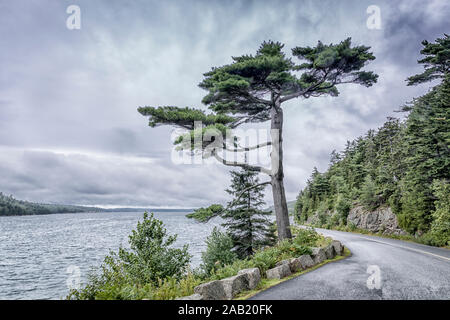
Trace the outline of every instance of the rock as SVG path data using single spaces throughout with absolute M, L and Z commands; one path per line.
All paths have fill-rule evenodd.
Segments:
M 316 248 L 312 248 L 312 255 L 315 264 L 318 264 L 322 262 L 327 259 L 327 257 L 324 249 L 323 248 L 319 248 L 315 247 Z
M 306 269 L 311 267 L 314 266 L 314 262 L 310 255 L 303 255 L 296 259 L 300 262 L 302 269 Z
M 387 207 L 382 207 L 378 208 L 373 211 L 368 211 L 361 206 L 356 206 L 350 210 L 347 219 L 347 226 L 351 223 L 355 225 L 358 229 L 364 229 L 368 230 L 372 232 L 381 232 L 385 234 L 396 234 L 398 235 L 403 234 L 407 234 L 406 232 L 400 229 L 396 215 L 392 212 L 391 208 Z
M 224 289 L 226 299 L 230 300 L 238 294 L 238 293 L 249 289 L 249 284 L 247 276 L 244 274 L 238 274 L 238 275 L 220 280 L 223 286 L 223 291 Z
M 248 289 L 251 290 L 255 289 L 259 283 L 261 279 L 261 274 L 259 268 L 251 268 L 247 269 L 244 269 L 239 271 L 238 274 L 242 274 L 246 276 L 248 281 Z
M 341 242 L 336 240 L 333 240 L 331 244 L 334 248 L 334 250 L 336 253 L 336 255 L 342 255 L 344 250 L 344 248 Z
M 327 259 L 333 259 L 336 255 L 336 251 L 335 253 L 334 246 L 331 244 L 330 244 L 324 249 Z
M 285 264 L 289 265 L 290 264 L 290 260 L 292 259 L 287 259 L 277 262 L 275 266 L 277 267 L 282 265 Z
M 182 297 L 177 298 L 174 300 L 203 300 L 203 296 L 199 294 L 193 294 L 193 295 Z
M 285 264 L 288 265 L 291 271 L 291 273 L 295 273 L 302 269 L 301 264 L 297 259 L 298 258 L 293 258 L 289 259 L 286 259 L 281 261 L 276 264 L 277 267 Z
M 290 275 L 291 275 L 291 271 L 289 265 L 290 264 L 283 264 L 281 265 L 276 267 L 268 270 L 266 271 L 266 275 L 268 279 L 281 279 Z
M 291 258 L 289 262 L 289 266 L 292 273 L 295 273 L 301 270 L 302 270 L 302 265 L 299 259 L 300 258 Z
M 221 280 L 215 280 L 210 282 L 202 284 L 194 288 L 194 292 L 197 294 L 202 295 L 204 300 L 223 300 L 227 298 L 224 288 L 223 283 Z

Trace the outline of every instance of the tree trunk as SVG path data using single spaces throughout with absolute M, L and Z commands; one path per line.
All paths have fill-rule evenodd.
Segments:
M 279 98 L 271 111 L 271 129 L 272 147 L 271 156 L 272 174 L 271 181 L 276 218 L 279 241 L 282 240 L 292 238 L 287 205 L 286 201 L 284 185 L 283 181 L 284 177 L 283 168 L 282 129 L 283 125 L 283 112 L 280 106 Z

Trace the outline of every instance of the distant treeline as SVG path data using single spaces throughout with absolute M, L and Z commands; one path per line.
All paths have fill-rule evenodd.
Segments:
M 18 200 L 10 196 L 5 195 L 0 191 L 0 216 L 27 215 L 41 215 L 45 214 L 66 213 L 94 212 L 102 211 L 102 209 L 94 207 L 87 207 L 70 205 L 48 204 L 41 204 Z
M 34 203 L 15 199 L 12 195 L 7 196 L 0 191 L 0 216 L 32 215 L 56 214 L 59 213 L 71 213 L 94 212 L 172 212 L 192 212 L 194 209 L 186 209 L 144 208 L 112 208 L 108 209 L 96 207 L 89 207 L 72 205 L 54 204 L 48 204 Z

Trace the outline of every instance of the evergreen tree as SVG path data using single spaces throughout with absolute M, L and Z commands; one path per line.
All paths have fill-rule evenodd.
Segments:
M 306 99 L 321 96 L 337 96 L 339 92 L 337 86 L 342 84 L 351 83 L 371 87 L 377 80 L 377 75 L 372 72 L 362 70 L 366 64 L 375 59 L 368 46 L 352 46 L 350 37 L 338 44 L 326 45 L 319 41 L 315 47 L 296 47 L 292 49 L 293 58 L 300 61 L 297 64 L 283 52 L 284 45 L 278 42 L 263 42 L 255 55 L 244 55 L 232 58 L 232 63 L 214 68 L 205 74 L 199 86 L 208 92 L 202 101 L 213 113 L 207 114 L 201 110 L 173 107 L 141 107 L 137 110 L 143 115 L 150 117 L 149 125 L 153 127 L 164 124 L 174 125 L 191 131 L 175 141 L 178 144 L 188 141 L 190 148 L 199 152 L 204 156 L 212 156 L 225 165 L 247 168 L 267 174 L 270 180 L 277 222 L 278 235 L 281 240 L 292 237 L 285 194 L 284 183 L 282 134 L 283 126 L 283 103 L 298 98 Z M 226 133 L 245 123 L 253 123 L 270 121 L 271 141 L 248 147 L 236 146 L 236 140 Z M 228 160 L 223 157 L 224 150 L 235 152 L 245 152 L 268 146 L 272 147 L 271 158 L 271 169 Z M 212 148 L 207 147 L 212 136 L 214 143 Z M 201 143 L 197 143 L 192 137 L 200 137 Z M 201 127 L 194 126 L 198 120 L 202 122 Z
M 371 210 L 375 209 L 377 207 L 378 201 L 376 191 L 376 186 L 373 180 L 370 175 L 367 175 L 362 186 L 360 199 L 362 204 L 364 205 L 366 209 Z
M 274 243 L 275 239 L 274 231 L 268 218 L 271 212 L 262 210 L 261 207 L 265 204 L 263 190 L 264 187 L 259 185 L 258 173 L 247 169 L 242 169 L 239 171 L 231 171 L 231 187 L 225 191 L 234 197 L 222 215 L 226 221 L 223 225 L 227 230 L 233 241 L 234 245 L 234 250 L 240 258 L 244 258 L 253 254 L 254 250 L 266 245 L 270 245 Z
M 425 69 L 423 73 L 412 76 L 407 79 L 409 85 L 416 85 L 422 83 L 431 81 L 437 79 L 444 79 L 449 72 L 450 66 L 450 39 L 449 35 L 445 34 L 443 38 L 437 38 L 435 43 L 431 43 L 425 40 L 421 44 L 425 47 L 421 50 L 421 54 L 425 55 L 425 57 L 417 62 L 423 64 Z

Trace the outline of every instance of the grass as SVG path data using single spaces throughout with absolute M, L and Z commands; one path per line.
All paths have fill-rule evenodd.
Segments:
M 281 283 L 292 279 L 299 276 L 315 270 L 326 264 L 344 259 L 352 254 L 348 248 L 344 247 L 344 252 L 342 256 L 336 256 L 335 258 L 326 260 L 323 262 L 305 270 L 302 270 L 285 278 L 281 279 L 271 279 L 263 278 L 255 289 L 251 290 L 244 291 L 237 295 L 233 300 L 246 300 L 261 292 L 277 285 Z

